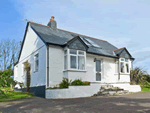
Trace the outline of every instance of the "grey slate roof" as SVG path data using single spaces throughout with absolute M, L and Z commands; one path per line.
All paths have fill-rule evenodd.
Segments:
M 112 57 L 117 57 L 113 54 L 113 50 L 117 49 L 117 47 L 116 47 L 109 43 L 109 42 L 98 39 L 92 38 L 87 36 L 81 35 L 67 31 L 61 30 L 62 29 L 57 29 L 55 30 L 47 26 L 42 25 L 30 22 L 30 25 L 37 34 L 47 43 L 61 45 L 65 45 L 68 41 L 72 39 L 76 36 L 80 36 L 80 37 L 85 44 L 89 47 L 87 51 L 89 53 L 97 54 L 102 55 L 104 55 Z
M 118 55 L 126 48 L 121 48 L 119 49 L 114 51 L 116 55 L 117 53 Z

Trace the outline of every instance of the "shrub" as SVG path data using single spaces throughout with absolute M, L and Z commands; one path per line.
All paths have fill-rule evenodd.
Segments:
M 150 75 L 143 75 L 146 79 L 146 81 L 150 82 Z
M 10 86 L 12 83 L 12 78 L 10 77 L 12 73 L 12 71 L 10 70 L 6 70 L 4 71 L 0 71 L 0 87 L 10 87 Z
M 62 82 L 59 84 L 59 88 L 68 88 L 68 87 L 70 84 L 69 80 L 67 78 L 63 78 Z
M 83 81 L 83 84 L 86 85 L 90 85 L 90 82 L 86 81 Z
M 141 68 L 139 67 L 137 67 L 133 70 L 131 70 L 130 75 L 131 83 L 140 84 L 145 84 L 143 83 L 147 82 L 146 77 L 142 75 L 148 74 L 147 73 L 147 72 Z
M 83 85 L 85 84 L 81 81 L 83 80 L 77 79 L 75 80 L 70 84 L 73 85 Z

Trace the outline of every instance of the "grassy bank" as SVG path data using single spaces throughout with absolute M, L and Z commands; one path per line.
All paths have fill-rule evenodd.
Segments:
M 142 91 L 150 91 L 150 84 L 146 84 L 148 85 L 143 85 L 143 87 L 141 87 Z
M 24 92 L 10 91 L 4 91 L 4 94 L 1 94 L 0 97 L 0 102 L 9 101 L 14 100 L 18 100 L 22 98 L 28 97 L 32 97 L 35 96 L 29 93 Z

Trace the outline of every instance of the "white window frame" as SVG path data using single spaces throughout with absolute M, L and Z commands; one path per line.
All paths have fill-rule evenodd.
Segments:
M 64 64 L 64 69 L 65 71 L 69 70 L 80 71 L 86 71 L 86 52 L 81 50 L 75 50 L 77 51 L 77 54 L 70 54 L 70 50 L 74 50 L 76 49 L 70 49 L 66 48 L 66 49 L 64 49 L 64 59 L 66 55 L 67 57 L 67 64 Z M 78 64 L 79 66 L 78 61 L 78 56 L 83 56 L 85 61 L 85 65 L 84 70 L 78 69 Z M 70 62 L 71 64 L 70 57 L 71 56 L 76 56 L 76 69 L 70 67 Z M 79 52 L 84 52 L 84 55 L 79 54 Z M 67 50 L 67 54 L 65 54 L 65 50 L 66 50 Z M 65 65 L 67 65 L 67 67 L 65 70 Z M 65 61 L 65 59 L 63 60 Z M 66 62 L 64 62 L 64 63 L 65 63 Z
M 38 72 L 39 70 L 39 53 L 36 53 L 34 56 L 34 72 Z M 38 67 L 36 67 L 36 60 L 38 60 L 38 64 Z M 38 55 L 38 59 L 37 58 L 36 56 Z
M 129 65 L 130 61 L 128 58 L 121 58 L 119 60 L 119 69 L 121 74 L 130 74 L 130 63 Z M 124 72 L 125 73 L 121 72 L 121 63 L 125 64 L 123 65 L 124 67 Z M 127 72 L 126 64 L 128 64 L 128 68 L 129 72 Z M 125 59 L 128 59 L 128 62 L 126 62 Z M 123 59 L 125 61 L 121 61 L 121 59 Z

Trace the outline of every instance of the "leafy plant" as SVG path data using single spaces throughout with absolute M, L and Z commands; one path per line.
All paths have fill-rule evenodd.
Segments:
M 77 79 L 75 80 L 70 84 L 73 85 L 83 85 L 85 84 L 81 81 L 83 80 Z
M 63 77 L 63 79 L 61 83 L 59 84 L 59 88 L 68 88 L 68 85 L 69 87 L 71 80 L 70 83 L 68 79 Z
M 9 69 L 10 70 L 0 71 L 0 87 L 10 87 L 10 86 L 12 82 L 13 81 L 11 77 L 10 77 L 12 73 L 13 72 Z
M 4 90 L 3 92 L 0 88 L 0 96 L 5 96 Z
M 24 69 L 27 73 L 27 92 L 29 92 L 30 88 L 30 74 L 31 76 L 30 69 L 30 62 L 29 64 L 28 59 L 25 63 L 24 61 Z
M 147 79 L 147 77 L 143 76 L 147 74 L 147 72 L 143 69 L 139 67 L 137 67 L 133 70 L 131 70 L 130 75 L 131 84 L 134 84 L 132 83 L 137 84 L 144 84 L 148 82 Z
M 90 85 L 90 82 L 88 81 L 83 81 L 83 84 L 86 85 Z

